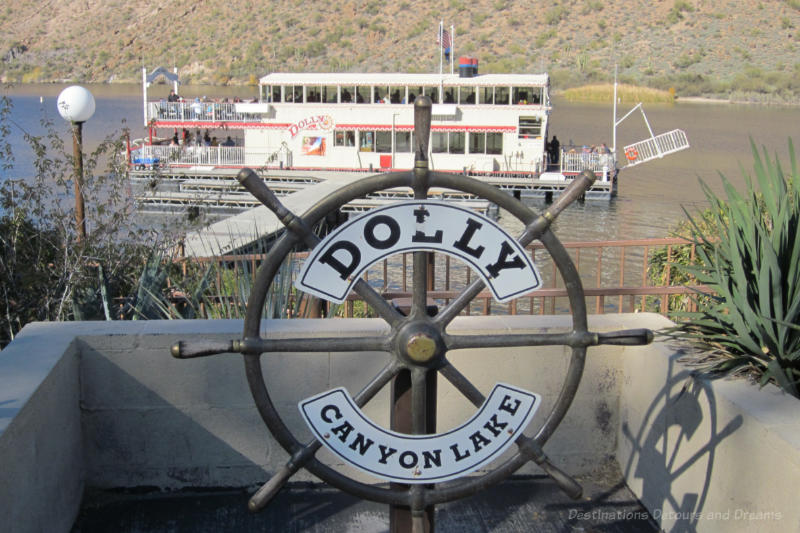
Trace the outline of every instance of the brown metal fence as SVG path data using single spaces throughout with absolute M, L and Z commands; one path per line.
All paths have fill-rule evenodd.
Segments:
M 684 308 L 693 309 L 689 294 L 699 291 L 708 292 L 703 286 L 674 283 L 671 263 L 678 252 L 690 258 L 694 258 L 694 245 L 681 238 L 662 238 L 613 241 L 596 241 L 564 243 L 580 274 L 589 311 L 599 314 L 621 312 L 650 311 L 664 313 L 668 311 L 670 297 L 682 296 Z M 464 312 L 473 315 L 500 314 L 562 314 L 570 311 L 564 283 L 544 246 L 538 242 L 527 247 L 543 279 L 543 286 L 529 295 L 502 304 L 494 301 L 489 290 L 482 291 Z M 365 280 L 388 300 L 399 300 L 411 297 L 411 253 L 390 258 L 374 265 L 364 273 Z M 433 274 L 427 297 L 441 305 L 456 297 L 474 278 L 474 273 L 462 263 L 442 254 L 435 254 L 432 260 Z M 218 288 L 222 286 L 222 272 L 232 270 L 236 276 L 249 275 L 254 278 L 256 270 L 264 258 L 264 254 L 250 254 L 187 259 L 182 257 L 181 262 L 217 263 Z M 358 296 L 351 292 L 346 303 L 336 313 L 346 317 L 363 315 L 366 311 Z M 662 257 L 662 282 L 654 283 L 647 277 L 654 251 L 659 251 Z M 297 253 L 292 257 L 296 273 L 307 253 Z

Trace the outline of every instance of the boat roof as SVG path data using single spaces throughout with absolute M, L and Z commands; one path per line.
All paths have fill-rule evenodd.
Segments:
M 277 72 L 263 76 L 260 80 L 260 85 L 368 85 L 383 86 L 398 85 L 421 86 L 437 86 L 441 84 L 452 86 L 547 86 L 549 78 L 548 74 L 481 74 L 470 77 L 461 77 L 457 74 L 415 73 L 318 73 L 303 72 L 299 73 Z

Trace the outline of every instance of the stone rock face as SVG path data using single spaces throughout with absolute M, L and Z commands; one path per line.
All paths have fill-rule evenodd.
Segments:
M 8 62 L 16 59 L 20 57 L 24 53 L 28 50 L 27 46 L 20 44 L 13 45 L 3 56 L 2 59 L 3 62 Z

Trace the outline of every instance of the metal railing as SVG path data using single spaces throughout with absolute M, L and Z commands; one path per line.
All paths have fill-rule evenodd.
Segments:
M 681 238 L 664 238 L 615 241 L 597 241 L 564 243 L 580 274 L 589 311 L 597 314 L 644 311 L 666 313 L 675 302 L 670 303 L 670 297 L 682 296 L 684 309 L 695 310 L 689 295 L 698 292 L 709 292 L 704 286 L 672 283 L 674 277 L 671 265 L 680 247 L 690 259 L 694 257 L 694 245 Z M 495 302 L 488 290 L 482 291 L 465 310 L 466 315 L 566 314 L 570 312 L 567 294 L 563 281 L 549 255 L 540 242 L 527 247 L 543 279 L 543 287 L 528 295 L 502 304 Z M 411 297 L 412 254 L 408 253 L 377 263 L 364 274 L 364 279 L 387 300 L 403 300 Z M 434 271 L 433 285 L 428 291 L 428 298 L 441 306 L 456 298 L 474 278 L 474 273 L 460 262 L 451 260 L 449 256 L 436 254 L 431 264 Z M 217 272 L 233 269 L 254 277 L 256 270 L 265 256 L 261 254 L 248 254 L 205 258 L 177 259 L 185 262 L 214 263 L 219 266 Z M 352 292 L 337 314 L 348 317 L 366 314 L 366 305 Z M 651 283 L 649 273 L 652 254 L 656 249 L 664 253 L 661 275 L 665 282 L 660 284 Z M 298 263 L 307 256 L 307 252 L 295 254 L 292 260 Z
M 179 165 L 202 166 L 243 166 L 245 162 L 245 147 L 236 147 L 220 146 L 216 147 L 198 146 L 181 146 L 145 145 L 131 151 L 131 163 L 135 166 L 156 166 Z
M 562 173 L 579 173 L 584 170 L 591 170 L 596 173 L 610 172 L 614 167 L 614 163 L 612 155 L 593 152 L 566 151 L 562 151 L 560 155 L 560 168 Z
M 148 120 L 171 121 L 195 121 L 218 122 L 246 122 L 261 121 L 262 113 L 237 112 L 237 103 L 225 102 L 205 102 L 201 101 L 187 102 L 173 102 L 161 101 L 161 102 L 148 102 Z

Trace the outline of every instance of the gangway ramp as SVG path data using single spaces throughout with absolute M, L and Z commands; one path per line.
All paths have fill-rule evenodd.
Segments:
M 676 129 L 632 144 L 624 147 L 624 152 L 627 162 L 627 167 L 634 166 L 690 147 L 689 142 L 684 130 Z
M 270 236 L 283 228 L 282 222 L 266 207 L 262 205 L 212 224 L 205 228 L 187 235 L 184 242 L 184 256 L 189 257 L 208 257 L 229 254 L 247 246 L 257 240 Z M 327 180 L 285 196 L 280 200 L 289 210 L 297 214 L 302 214 L 319 201 L 354 180 Z

